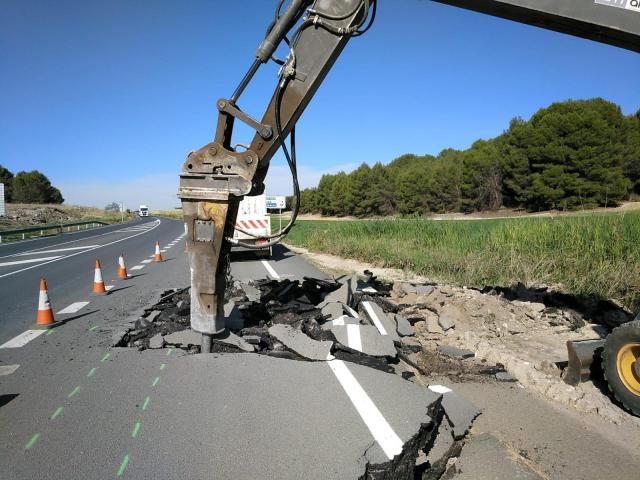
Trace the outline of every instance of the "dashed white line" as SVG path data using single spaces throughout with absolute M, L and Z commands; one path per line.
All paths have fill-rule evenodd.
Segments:
M 327 363 L 349 398 L 372 435 L 384 452 L 388 459 L 392 459 L 397 455 L 401 453 L 403 448 L 403 443 L 357 380 L 349 370 L 343 361 L 339 360 L 330 360 Z
M 280 276 L 266 260 L 262 260 L 261 262 L 269 274 L 273 279 L 278 280 L 280 279 Z
M 372 308 L 369 302 L 361 302 L 364 308 L 368 314 L 381 335 L 388 335 L 386 330 Z
M 43 330 L 28 330 L 10 340 L 2 345 L 0 345 L 0 349 L 9 348 L 17 348 L 21 347 L 25 345 L 45 332 L 47 330 L 41 329 Z
M 162 253 L 166 253 L 167 251 L 167 249 L 161 249 L 160 252 Z
M 17 265 L 31 263 L 42 262 L 51 260 L 56 259 L 61 257 L 59 254 L 58 256 L 42 257 L 41 258 L 27 259 L 18 261 L 4 262 L 0 263 L 0 267 L 5 266 Z
M 152 259 L 144 259 L 146 260 L 142 260 L 141 263 L 143 264 L 147 264 L 152 262 Z
M 137 265 L 133 267 L 129 270 L 140 270 L 144 268 L 144 265 Z
M 83 302 L 75 302 L 71 304 L 63 309 L 57 312 L 57 314 L 70 314 L 78 312 L 81 309 L 90 303 L 91 302 L 85 301 Z
M 362 353 L 362 344 L 359 325 L 350 325 L 352 324 L 346 326 L 347 330 L 347 339 L 348 347 L 358 351 Z

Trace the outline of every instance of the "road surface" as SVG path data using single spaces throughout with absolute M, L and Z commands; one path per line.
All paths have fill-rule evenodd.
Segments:
M 401 447 L 430 419 L 427 409 L 438 395 L 401 377 L 351 363 L 303 362 L 250 354 L 187 355 L 184 351 L 167 349 L 139 351 L 129 348 L 112 348 L 115 337 L 168 289 L 188 286 L 189 277 L 181 221 L 150 218 L 127 225 L 0 247 L 0 452 L 2 479 L 202 478 L 355 479 L 364 474 L 367 465 L 386 462 L 397 441 Z M 533 459 L 522 478 L 603 478 L 617 468 L 617 479 L 637 478 L 638 462 L 631 456 L 633 437 L 603 424 L 590 424 L 515 386 L 500 384 L 447 384 L 477 402 L 484 410 L 474 433 L 492 435 L 467 444 L 461 456 L 462 478 L 501 478 L 501 471 L 514 472 L 512 463 L 499 463 L 510 455 L 512 443 Z M 325 277 L 320 271 L 281 247 L 268 259 L 257 259 L 250 254 L 234 254 L 231 273 L 235 279 Z M 20 337 L 34 328 L 38 278 L 46 276 L 55 313 L 67 309 L 70 313 L 55 316 L 68 322 L 37 336 Z M 101 259 L 107 284 L 114 285 L 108 296 L 91 296 L 94 259 Z M 117 256 L 124 252 L 132 279 L 116 280 Z M 163 263 L 150 262 L 156 239 L 163 247 Z M 594 445 L 606 458 L 594 456 Z

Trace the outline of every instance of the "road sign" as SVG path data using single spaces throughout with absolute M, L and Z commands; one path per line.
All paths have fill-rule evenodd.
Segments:
M 286 197 L 284 196 L 266 196 L 266 208 L 269 209 L 284 209 L 286 204 Z

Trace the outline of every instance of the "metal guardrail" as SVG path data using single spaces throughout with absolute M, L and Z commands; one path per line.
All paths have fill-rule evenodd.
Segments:
M 0 231 L 0 243 L 11 241 L 12 237 L 18 237 L 12 240 L 24 240 L 28 238 L 41 237 L 45 235 L 45 231 L 49 235 L 53 229 L 53 234 L 61 234 L 66 232 L 86 230 L 92 228 L 96 228 L 100 226 L 108 225 L 108 223 L 97 220 L 89 220 L 91 221 L 76 222 L 60 224 L 50 224 L 22 229 Z M 35 235 L 31 235 L 34 233 L 38 233 Z

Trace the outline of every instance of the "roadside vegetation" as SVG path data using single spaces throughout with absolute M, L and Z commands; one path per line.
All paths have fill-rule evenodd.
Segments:
M 11 230 L 47 225 L 76 222 L 95 220 L 110 223 L 118 223 L 122 221 L 123 215 L 119 212 L 109 211 L 98 208 L 68 205 L 50 204 L 28 204 L 8 203 L 6 206 L 6 216 L 0 218 L 0 231 Z M 134 214 L 124 212 L 124 221 L 130 220 L 134 218 Z
M 504 133 L 492 139 L 477 141 L 466 150 L 445 149 L 436 155 L 406 154 L 386 164 L 376 163 L 371 166 L 365 163 L 352 172 L 323 176 L 316 188 L 308 188 L 301 192 L 301 213 L 319 213 L 323 215 L 364 217 L 398 215 L 428 215 L 437 213 L 487 211 L 505 207 L 522 209 L 533 212 L 548 210 L 568 210 L 616 206 L 619 202 L 640 197 L 640 111 L 626 117 L 617 104 L 597 98 L 588 100 L 572 100 L 556 103 L 541 109 L 528 120 L 513 118 Z
M 150 211 L 150 215 L 154 216 L 163 217 L 182 220 L 183 218 L 182 209 L 174 209 L 172 210 L 154 210 Z
M 616 300 L 635 312 L 640 311 L 640 211 L 621 214 L 598 214 L 549 218 L 535 218 L 497 219 L 477 221 L 436 221 L 416 218 L 412 219 L 348 220 L 339 222 L 317 220 L 299 221 L 287 237 L 287 243 L 317 251 L 372 263 L 379 266 L 404 269 L 439 281 L 474 287 L 493 285 L 511 285 L 521 282 L 527 286 L 544 285 L 559 285 L 564 291 Z

